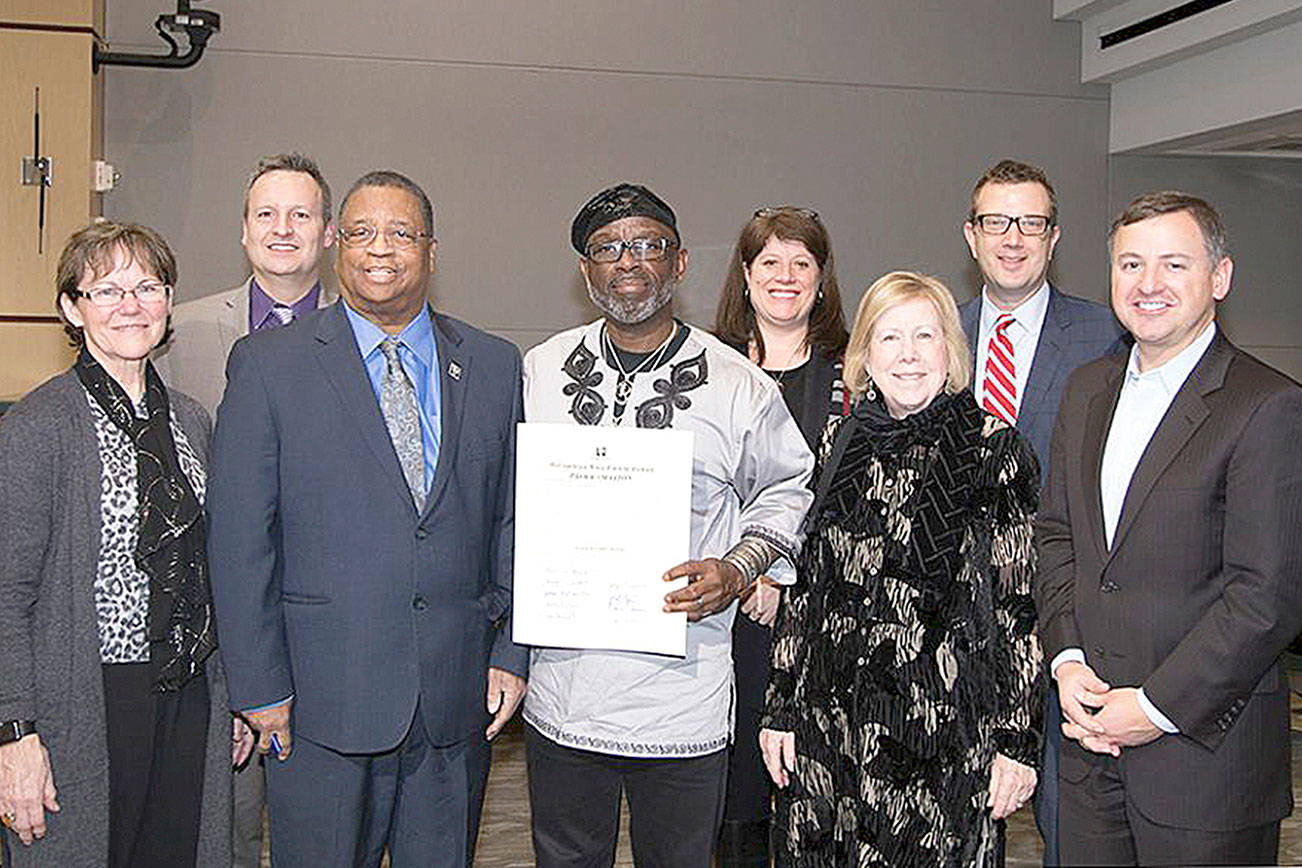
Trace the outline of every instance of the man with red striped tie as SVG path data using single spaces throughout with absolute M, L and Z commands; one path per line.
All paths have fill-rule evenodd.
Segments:
M 1068 375 L 1078 366 L 1122 347 L 1122 331 L 1108 306 L 1062 293 L 1048 283 L 1047 272 L 1060 235 L 1055 191 L 1041 168 L 1011 160 L 1002 160 L 987 170 L 974 185 L 964 236 L 984 278 L 982 293 L 960 307 L 961 320 L 975 359 L 973 388 L 977 401 L 988 411 L 1015 425 L 1032 444 L 1045 477 L 1052 431 Z M 1045 721 L 1045 750 L 1035 805 L 1037 821 L 1045 841 L 1045 866 L 1057 865 L 1057 751 L 1061 739 L 1056 691 L 1049 690 Z

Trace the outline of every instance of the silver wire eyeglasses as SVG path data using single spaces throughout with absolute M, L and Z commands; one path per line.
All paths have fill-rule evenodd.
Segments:
M 340 242 L 343 246 L 354 248 L 369 246 L 381 232 L 375 225 L 360 223 L 341 229 L 338 234 Z M 387 227 L 383 233 L 389 243 L 395 248 L 408 249 L 415 247 L 422 238 L 431 238 L 431 234 L 420 231 L 408 226 L 399 224 Z
M 134 296 L 138 303 L 145 305 L 161 303 L 168 297 L 172 289 L 170 285 L 155 281 L 143 281 L 133 288 L 127 288 L 111 283 L 97 284 L 85 290 L 76 290 L 75 295 L 86 298 L 97 307 L 112 308 L 121 304 L 128 294 Z

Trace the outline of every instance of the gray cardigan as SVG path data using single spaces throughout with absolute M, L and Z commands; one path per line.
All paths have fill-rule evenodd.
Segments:
M 107 862 L 109 805 L 105 705 L 93 584 L 100 546 L 100 462 L 93 420 L 85 392 L 74 372 L 68 371 L 46 382 L 8 410 L 0 421 L 0 720 L 34 719 L 43 745 L 48 749 L 61 812 L 47 814 L 47 837 L 26 848 L 12 834 L 8 838 L 13 867 L 102 868 Z M 197 868 L 228 868 L 230 861 L 231 724 L 224 676 L 217 653 L 206 661 L 210 707 Z M 196 401 L 174 391 L 169 395 L 175 418 L 199 456 L 206 461 L 210 432 L 209 416 Z

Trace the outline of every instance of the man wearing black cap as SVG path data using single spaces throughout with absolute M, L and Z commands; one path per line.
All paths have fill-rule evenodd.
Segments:
M 576 216 L 570 234 L 590 296 L 603 318 L 552 337 L 525 357 L 525 410 L 527 421 L 685 430 L 694 434 L 690 562 L 667 567 L 666 578 L 688 577 L 688 586 L 665 595 L 665 610 L 687 613 L 687 650 L 684 658 L 632 652 L 534 648 L 525 711 L 534 844 L 539 868 L 609 865 L 614 861 L 621 791 L 628 793 L 634 861 L 641 866 L 698 868 L 707 864 L 722 815 L 732 696 L 731 631 L 738 595 L 760 573 L 791 582 L 800 522 L 812 499 L 806 485 L 814 462 L 775 385 L 746 359 L 705 332 L 675 320 L 670 301 L 688 263 L 671 207 L 645 187 L 621 183 L 593 197 Z M 620 503 L 600 503 L 593 509 L 620 510 Z

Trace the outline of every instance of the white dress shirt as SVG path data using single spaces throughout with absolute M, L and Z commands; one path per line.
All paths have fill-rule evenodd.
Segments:
M 1012 310 L 1004 310 L 991 301 L 988 287 L 983 287 L 977 341 L 973 389 L 978 405 L 982 404 L 984 397 L 985 370 L 990 338 L 998 319 L 1006 313 L 1014 318 L 1005 331 L 1013 345 L 1016 394 L 1014 403 L 1019 413 L 1029 378 L 1029 373 L 1047 311 L 1049 299 L 1049 287 L 1047 281 Z
M 1145 372 L 1139 371 L 1137 343 L 1131 350 L 1122 386 L 1104 447 L 1100 473 L 1101 499 L 1107 546 L 1111 549 L 1131 478 L 1151 439 L 1177 393 L 1212 343 L 1216 330 L 1214 320 L 1182 351 L 1163 365 Z M 1178 733 L 1178 727 L 1148 700 L 1141 686 L 1137 701 L 1154 725 L 1168 733 Z M 1052 660 L 1051 671 L 1056 673 L 1058 666 L 1070 660 L 1086 663 L 1083 649 L 1067 648 Z

